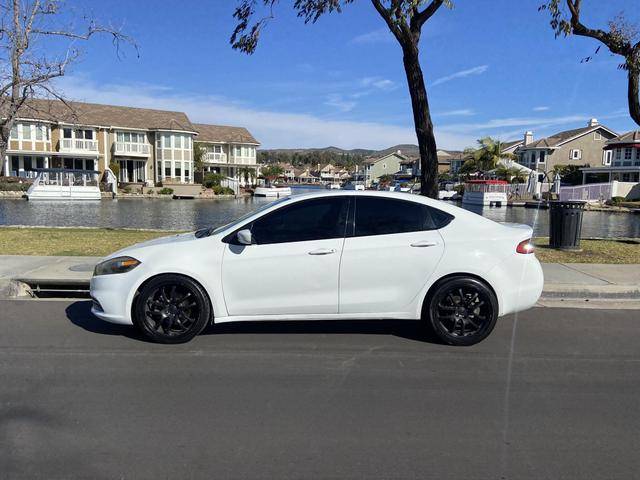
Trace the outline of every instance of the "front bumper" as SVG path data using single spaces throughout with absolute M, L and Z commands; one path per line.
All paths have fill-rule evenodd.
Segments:
M 125 324 L 132 325 L 131 312 L 131 304 L 136 285 L 138 275 L 130 275 L 134 272 L 120 274 L 95 276 L 91 278 L 90 285 L 90 294 L 94 302 L 91 311 L 95 316 L 110 323 Z

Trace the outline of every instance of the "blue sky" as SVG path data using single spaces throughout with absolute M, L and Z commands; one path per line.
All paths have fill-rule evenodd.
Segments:
M 381 148 L 400 143 L 415 143 L 411 110 L 399 48 L 368 0 L 358 0 L 339 14 L 324 17 L 316 25 L 306 25 L 292 13 L 286 0 L 264 32 L 256 54 L 249 56 L 232 50 L 227 40 L 234 26 L 232 16 L 235 0 L 135 1 L 105 0 L 79 2 L 79 11 L 90 11 L 97 17 L 123 26 L 141 46 L 139 59 L 131 49 L 119 60 L 108 38 L 85 44 L 82 59 L 59 84 L 67 96 L 79 100 L 186 111 L 193 121 L 247 126 L 266 148 L 339 146 L 345 148 Z M 442 8 L 425 26 L 420 50 L 439 148 L 455 149 L 472 145 L 475 139 L 491 134 L 504 140 L 521 137 L 525 130 L 532 129 L 536 138 L 561 130 L 583 126 L 591 116 L 619 132 L 635 128 L 627 113 L 625 73 L 616 69 L 619 59 L 602 49 L 593 62 L 582 64 L 580 59 L 595 52 L 597 42 L 583 38 L 555 39 L 546 15 L 536 10 L 542 0 L 456 0 L 454 10 Z M 640 11 L 631 7 L 637 0 L 593 1 L 584 1 L 585 21 L 601 26 L 623 10 L 632 21 L 640 21 Z

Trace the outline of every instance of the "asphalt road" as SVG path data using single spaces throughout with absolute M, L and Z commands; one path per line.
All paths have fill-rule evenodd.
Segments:
M 640 469 L 640 311 L 586 310 L 540 308 L 502 319 L 489 339 L 473 348 L 453 348 L 430 342 L 413 322 L 335 322 L 221 325 L 183 346 L 161 346 L 143 342 L 128 328 L 107 325 L 90 316 L 88 302 L 0 301 L 0 478 L 150 478 L 269 479 L 300 478 L 535 479 L 636 478 Z

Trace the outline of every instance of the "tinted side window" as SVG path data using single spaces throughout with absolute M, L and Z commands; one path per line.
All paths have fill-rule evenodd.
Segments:
M 441 228 L 450 222 L 453 217 L 446 213 L 415 202 L 385 198 L 365 197 L 360 197 L 356 199 L 355 216 L 355 236 L 366 236 L 402 233 L 436 229 Z
M 251 226 L 252 235 L 256 243 L 260 245 L 267 244 L 318 240 L 343 237 L 345 233 L 348 203 L 345 197 L 331 197 L 309 200 L 295 203 L 289 206 L 284 207 L 257 220 Z

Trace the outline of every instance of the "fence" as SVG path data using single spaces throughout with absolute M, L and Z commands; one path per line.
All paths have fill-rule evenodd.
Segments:
M 570 187 L 561 187 L 559 198 L 562 201 L 576 200 L 585 201 L 603 201 L 610 200 L 612 196 L 612 183 L 599 183 L 597 184 L 592 184 Z

